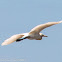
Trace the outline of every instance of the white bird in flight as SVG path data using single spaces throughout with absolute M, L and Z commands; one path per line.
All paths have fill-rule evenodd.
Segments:
M 32 39 L 37 40 L 41 40 L 43 36 L 44 37 L 49 37 L 39 32 L 46 28 L 56 24 L 62 23 L 62 21 L 57 21 L 59 22 L 50 22 L 43 24 L 41 24 L 33 28 L 30 32 L 26 33 L 18 34 L 12 36 L 6 40 L 0 45 L 4 46 L 2 45 L 7 45 L 12 43 L 16 41 L 17 42 L 21 41 L 22 40 L 27 39 L 34 40 Z

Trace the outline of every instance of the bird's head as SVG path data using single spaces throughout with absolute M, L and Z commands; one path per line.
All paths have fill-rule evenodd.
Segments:
M 49 37 L 45 35 L 44 35 L 41 33 L 39 33 L 41 37 Z

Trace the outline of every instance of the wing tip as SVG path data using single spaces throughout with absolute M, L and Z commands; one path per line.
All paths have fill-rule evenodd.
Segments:
M 61 23 L 62 23 L 62 19 L 61 21 L 58 22 Z
M 2 43 L 1 46 L 4 46 L 6 44 Z
M 4 41 L 1 45 L 2 46 L 7 45 L 6 43 L 5 45 Z

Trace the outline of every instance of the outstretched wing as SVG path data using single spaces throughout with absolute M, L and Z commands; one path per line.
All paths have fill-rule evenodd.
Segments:
M 43 24 L 37 26 L 33 28 L 30 32 L 31 33 L 38 33 L 44 29 L 53 25 L 57 24 L 62 23 L 62 21 L 58 21 L 60 22 L 50 22 Z
M 21 34 L 17 34 L 12 36 L 11 37 L 4 41 L 1 45 L 4 46 L 2 45 L 7 45 L 12 43 L 16 41 L 18 39 L 23 37 L 25 35 Z

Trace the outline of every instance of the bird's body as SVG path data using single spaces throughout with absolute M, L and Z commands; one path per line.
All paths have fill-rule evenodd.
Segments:
M 36 33 L 38 34 L 30 34 L 29 32 L 29 34 L 28 37 L 29 35 L 28 39 L 33 40 L 41 40 L 41 38 L 40 34 Z
M 24 39 L 36 40 L 41 40 L 42 39 L 40 34 L 36 33 L 37 34 L 31 34 L 28 32 L 29 33 L 24 33 L 20 35 L 25 35 L 19 40 Z
M 45 35 L 44 35 L 41 33 L 39 32 L 46 28 L 56 24 L 62 23 L 62 21 L 58 21 L 60 22 L 50 22 L 43 24 L 41 24 L 33 28 L 30 32 L 26 33 L 18 34 L 12 36 L 8 39 L 4 41 L 1 45 L 4 46 L 2 45 L 7 45 L 13 43 L 15 40 L 16 42 L 26 39 L 34 40 L 32 39 L 37 40 L 41 40 L 43 36 L 44 37 L 49 37 Z

